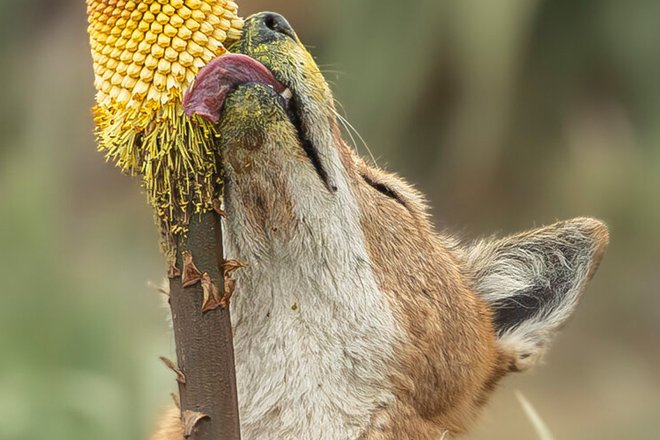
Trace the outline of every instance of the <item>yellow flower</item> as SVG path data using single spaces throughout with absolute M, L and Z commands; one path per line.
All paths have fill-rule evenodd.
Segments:
M 94 109 L 97 140 L 100 149 L 126 173 L 143 175 L 145 187 L 166 234 L 184 233 L 190 214 L 210 209 L 217 183 L 216 177 L 213 127 L 201 121 L 188 119 L 182 111 L 182 95 L 201 67 L 226 52 L 224 42 L 238 39 L 243 25 L 235 2 L 223 0 L 87 0 L 88 27 L 94 67 L 97 104 Z

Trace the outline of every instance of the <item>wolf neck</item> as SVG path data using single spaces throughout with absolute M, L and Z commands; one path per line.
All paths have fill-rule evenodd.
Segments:
M 393 400 L 388 381 L 388 364 L 393 356 L 395 341 L 400 338 L 392 312 L 377 284 L 366 249 L 359 219 L 359 210 L 342 171 L 333 173 L 338 188 L 335 194 L 315 190 L 319 184 L 308 179 L 318 177 L 308 173 L 294 173 L 286 186 L 293 218 L 292 224 L 279 226 L 281 234 L 273 233 L 267 246 L 247 235 L 241 222 L 246 219 L 240 197 L 228 198 L 225 243 L 227 257 L 248 261 L 249 266 L 236 274 L 237 287 L 232 300 L 232 311 L 243 438 L 277 439 L 285 438 L 343 439 L 356 438 L 369 425 L 369 413 Z

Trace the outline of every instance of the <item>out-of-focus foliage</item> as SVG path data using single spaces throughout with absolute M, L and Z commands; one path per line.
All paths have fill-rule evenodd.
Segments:
M 468 237 L 500 231 L 504 233 L 572 216 L 594 215 L 611 225 L 612 245 L 578 312 L 550 354 L 547 366 L 532 374 L 507 379 L 481 418 L 472 439 L 535 438 L 533 429 L 513 394 L 520 388 L 559 439 L 660 438 L 660 270 L 660 25 L 660 3 L 654 0 L 504 0 L 498 1 L 422 0 L 405 3 L 379 0 L 242 0 L 243 15 L 265 8 L 284 12 L 320 61 L 348 118 L 366 140 L 379 164 L 400 172 L 430 196 L 437 225 L 461 231 Z M 2 95 L 0 139 L 0 288 L 0 439 L 28 440 L 145 438 L 175 381 L 156 359 L 173 351 L 161 298 L 145 283 L 160 280 L 164 270 L 151 213 L 136 181 L 120 175 L 95 152 L 89 108 L 93 103 L 93 81 L 83 2 L 46 0 L 0 1 L 0 91 Z

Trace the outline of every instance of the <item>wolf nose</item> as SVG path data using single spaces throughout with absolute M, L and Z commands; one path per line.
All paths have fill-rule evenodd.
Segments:
M 297 40 L 296 34 L 292 27 L 282 15 L 272 12 L 263 12 L 251 18 L 256 22 L 260 32 L 264 34 L 264 36 L 270 34 L 271 37 L 277 37 L 277 34 L 285 35 L 295 40 Z

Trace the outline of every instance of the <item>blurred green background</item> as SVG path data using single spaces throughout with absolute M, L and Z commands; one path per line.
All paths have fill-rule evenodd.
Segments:
M 500 0 L 496 1 L 444 0 L 387 1 L 381 0 L 241 0 L 243 15 L 265 9 L 283 11 L 317 57 L 348 117 L 367 142 L 378 163 L 405 176 L 429 196 L 437 224 L 471 237 L 495 232 L 506 233 L 574 216 L 593 215 L 610 224 L 613 244 L 574 318 L 549 355 L 547 365 L 530 374 L 506 378 L 469 439 L 532 439 L 535 433 L 513 394 L 519 388 L 533 404 L 559 439 L 660 439 L 660 27 L 660 3 L 656 0 Z M 146 282 L 158 282 L 165 272 L 151 213 L 137 181 L 121 175 L 95 151 L 90 110 L 94 93 L 83 1 L 45 0 L 0 1 L 0 131 L 0 440 L 146 439 L 160 408 L 167 404 L 175 381 L 156 358 L 174 351 L 162 299 Z

